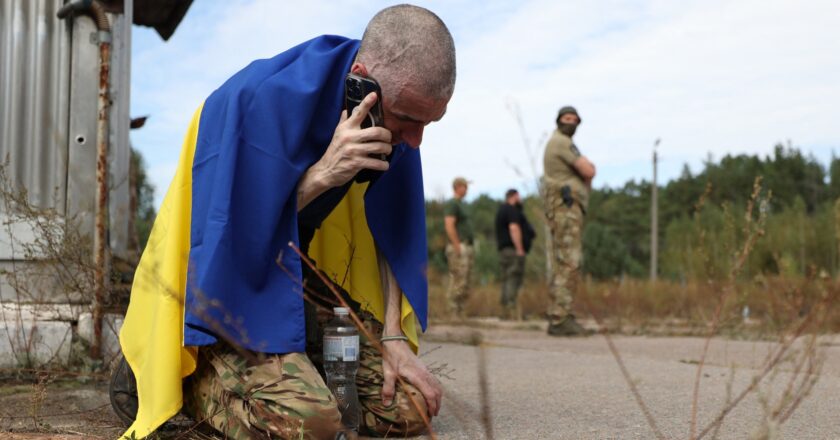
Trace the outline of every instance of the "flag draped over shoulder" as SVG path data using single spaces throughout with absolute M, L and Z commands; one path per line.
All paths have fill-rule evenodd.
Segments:
M 137 379 L 140 409 L 128 435 L 147 436 L 182 407 L 181 379 L 194 371 L 198 346 L 214 343 L 218 336 L 255 351 L 276 353 L 305 352 L 305 334 L 300 259 L 287 245 L 298 242 L 296 188 L 301 175 L 325 153 L 343 108 L 344 79 L 357 53 L 360 41 L 322 35 L 272 58 L 255 61 L 232 77 L 205 101 L 190 125 L 175 178 L 169 188 L 135 276 L 131 300 L 120 338 L 125 356 Z M 425 212 L 419 151 L 400 144 L 395 149 L 390 169 L 370 186 L 355 184 L 342 203 L 325 221 L 311 251 L 327 274 L 344 262 L 356 274 L 344 283 L 356 300 L 382 320 L 382 301 L 374 250 L 378 247 L 387 260 L 403 292 L 403 328 L 416 346 L 415 319 L 425 328 L 427 303 Z

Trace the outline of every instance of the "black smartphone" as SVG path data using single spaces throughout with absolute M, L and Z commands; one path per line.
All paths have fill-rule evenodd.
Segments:
M 345 107 L 349 116 L 352 112 L 368 94 L 375 92 L 378 98 L 376 102 L 370 110 L 367 118 L 361 123 L 361 128 L 368 128 L 374 126 L 380 127 L 384 126 L 384 119 L 382 107 L 382 96 L 381 89 L 376 79 L 360 76 L 352 73 L 348 73 L 345 79 Z M 356 176 L 355 181 L 362 182 L 374 180 L 381 172 L 365 169 Z M 390 155 L 380 154 L 372 154 L 372 157 L 385 161 L 390 161 Z
M 374 79 L 360 76 L 352 73 L 348 73 L 345 80 L 345 106 L 349 116 L 367 95 L 373 92 L 377 94 L 377 101 L 370 110 L 367 118 L 362 122 L 361 127 L 366 128 L 374 126 L 383 126 L 382 97 L 381 89 L 378 83 Z

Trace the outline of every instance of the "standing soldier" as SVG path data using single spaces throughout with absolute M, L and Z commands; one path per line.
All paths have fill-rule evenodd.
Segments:
M 572 138 L 581 119 L 574 107 L 567 106 L 560 109 L 556 121 L 557 127 L 547 144 L 544 157 L 544 202 L 546 218 L 551 232 L 551 255 L 553 266 L 549 290 L 552 301 L 548 314 L 549 323 L 548 334 L 556 336 L 571 336 L 584 334 L 585 330 L 577 323 L 571 309 L 574 294 L 578 285 L 580 264 L 582 255 L 582 233 L 584 216 L 586 212 L 591 183 L 595 175 L 595 167 L 579 150 L 573 142 Z
M 458 177 L 453 180 L 453 198 L 448 201 L 444 208 L 444 223 L 448 241 L 445 252 L 447 258 L 450 276 L 450 282 L 447 295 L 449 311 L 459 318 L 463 317 L 463 305 L 469 294 L 469 279 L 474 257 L 473 245 L 473 230 L 463 200 L 467 192 L 469 182 L 464 177 Z
M 531 247 L 535 232 L 525 216 L 520 196 L 516 189 L 510 189 L 506 192 L 505 203 L 500 205 L 495 218 L 495 229 L 500 263 L 501 301 L 504 310 L 503 318 L 508 319 L 512 318 L 521 319 L 521 310 L 518 306 L 517 296 L 523 282 L 526 256 Z

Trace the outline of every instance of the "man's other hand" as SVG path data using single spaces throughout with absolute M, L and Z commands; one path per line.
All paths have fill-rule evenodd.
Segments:
M 340 186 L 347 182 L 363 169 L 369 169 L 379 171 L 386 171 L 389 166 L 388 162 L 370 156 L 388 155 L 392 152 L 391 137 L 391 132 L 383 127 L 373 127 L 362 129 L 361 124 L 368 116 L 370 110 L 378 98 L 376 93 L 369 93 L 348 117 L 346 110 L 342 112 L 342 116 L 335 130 L 334 135 L 323 157 L 314 166 L 318 177 L 328 188 Z
M 405 341 L 389 341 L 384 343 L 383 363 L 384 381 L 382 389 L 382 401 L 385 406 L 390 406 L 393 402 L 396 390 L 397 377 L 401 376 L 420 391 L 424 398 L 430 416 L 437 416 L 440 409 L 443 392 L 440 382 L 431 374 L 423 363 L 411 349 Z

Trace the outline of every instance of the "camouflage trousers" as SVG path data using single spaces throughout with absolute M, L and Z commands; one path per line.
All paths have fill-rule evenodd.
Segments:
M 549 295 L 552 301 L 547 314 L 549 319 L 553 321 L 559 321 L 571 314 L 573 296 L 577 289 L 580 276 L 580 268 L 582 257 L 582 232 L 584 215 L 581 207 L 577 202 L 568 207 L 564 202 L 559 188 L 547 186 L 545 190 L 545 209 L 546 217 L 552 239 L 551 244 L 552 271 L 549 288 Z
M 507 247 L 499 251 L 501 293 L 501 304 L 505 307 L 511 307 L 516 305 L 518 293 L 523 283 L 525 264 L 525 256 L 520 256 L 516 254 L 516 249 Z
M 445 251 L 447 259 L 450 278 L 447 293 L 448 308 L 451 314 L 462 315 L 464 304 L 469 296 L 469 283 L 470 275 L 474 261 L 474 251 L 472 246 L 461 242 L 461 250 L 460 255 L 456 255 L 454 247 L 451 244 L 447 244 Z
M 306 347 L 309 353 L 267 354 L 236 350 L 226 343 L 220 342 L 214 345 L 200 348 L 198 365 L 195 374 L 184 381 L 184 410 L 196 420 L 205 422 L 231 439 L 299 439 L 333 439 L 342 428 L 340 415 L 336 401 L 322 377 L 322 365 L 316 366 L 310 358 L 321 360 L 320 347 Z M 410 384 L 404 388 L 398 384 L 396 396 L 390 406 L 383 406 L 380 395 L 384 379 L 381 355 L 364 335 L 360 334 L 360 363 L 356 381 L 362 414 L 360 430 L 365 435 L 399 437 L 421 434 L 425 429 L 423 418 L 410 401 L 409 393 L 423 412 L 427 412 L 422 395 Z M 364 326 L 376 337 L 381 337 L 382 325 L 367 315 Z

